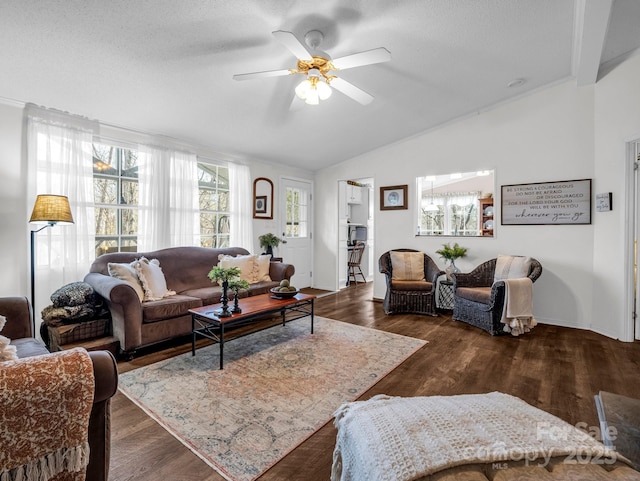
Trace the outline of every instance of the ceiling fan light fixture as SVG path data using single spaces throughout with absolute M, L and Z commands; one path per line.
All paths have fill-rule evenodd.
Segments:
M 301 99 L 304 100 L 306 99 L 308 93 L 312 88 L 311 82 L 307 79 L 305 79 L 296 86 L 295 91 L 296 96 Z
M 331 95 L 332 94 L 332 90 L 330 86 L 325 82 L 321 80 L 317 82 L 316 87 L 320 100 L 324 100 L 328 99 Z
M 332 90 L 329 86 L 320 76 L 320 72 L 316 69 L 310 69 L 306 79 L 301 82 L 295 89 L 295 93 L 297 97 L 303 100 L 310 105 L 318 105 L 320 100 L 326 100 L 331 96 Z
M 306 96 L 305 103 L 309 105 L 318 105 L 319 103 L 319 96 L 317 91 L 315 88 L 311 88 L 313 89 L 310 89 Z

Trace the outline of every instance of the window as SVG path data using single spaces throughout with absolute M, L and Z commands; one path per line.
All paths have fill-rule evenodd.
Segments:
M 286 225 L 285 236 L 288 238 L 307 237 L 308 229 L 308 202 L 308 192 L 304 189 L 290 187 L 286 187 Z
M 103 143 L 93 142 L 93 173 L 96 231 L 95 257 L 112 252 L 138 252 L 138 207 L 139 203 L 138 178 L 138 150 Z M 227 167 L 206 163 L 198 162 L 201 246 L 206 247 L 229 247 L 230 223 L 229 175 Z
M 417 179 L 418 202 L 419 206 L 417 224 L 417 235 L 424 235 L 479 236 L 478 199 L 481 195 L 481 191 L 475 191 L 463 192 L 450 190 L 453 184 L 444 185 L 440 192 L 433 189 L 437 178 L 433 177 L 422 177 Z
M 133 252 L 137 251 L 138 213 L 138 188 L 137 151 L 130 149 L 99 143 L 93 143 L 93 171 L 96 237 L 95 255 L 97 257 L 105 253 L 122 251 Z
M 199 193 L 201 246 L 206 247 L 212 247 L 217 248 L 229 246 L 230 230 L 229 172 L 227 167 L 203 163 L 199 163 Z
M 422 203 L 421 213 L 420 232 L 429 235 L 437 235 L 478 236 L 478 192 L 475 193 L 454 193 L 434 195 L 431 205 Z M 435 205 L 436 209 L 430 206 Z

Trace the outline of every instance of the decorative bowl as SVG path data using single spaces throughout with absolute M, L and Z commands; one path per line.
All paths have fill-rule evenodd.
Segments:
M 273 297 L 278 298 L 284 299 L 288 299 L 293 297 L 300 292 L 299 290 L 293 291 L 281 292 L 277 291 L 278 287 L 275 287 L 270 289 L 270 291 Z

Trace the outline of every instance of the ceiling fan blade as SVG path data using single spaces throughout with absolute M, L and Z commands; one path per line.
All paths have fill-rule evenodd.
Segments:
M 330 85 L 332 87 L 351 98 L 359 103 L 363 105 L 368 105 L 373 101 L 374 97 L 352 84 L 340 78 L 335 78 L 331 80 Z
M 385 62 L 391 60 L 391 53 L 385 48 L 382 47 L 374 49 L 342 57 L 332 60 L 332 63 L 336 68 L 341 70 L 351 68 L 367 65 Z
M 293 33 L 286 31 L 275 31 L 271 33 L 294 55 L 297 59 L 308 60 L 312 59 L 312 55 L 307 49 L 297 38 Z
M 278 70 L 258 72 L 241 74 L 237 74 L 233 76 L 233 80 L 248 80 L 258 78 L 274 77 L 281 76 L 289 75 L 292 73 L 287 68 L 282 70 Z

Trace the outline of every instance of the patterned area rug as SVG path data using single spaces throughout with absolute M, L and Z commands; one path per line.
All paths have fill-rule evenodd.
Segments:
M 219 370 L 219 347 L 215 344 L 199 349 L 195 357 L 188 353 L 119 375 L 120 390 L 184 444 L 227 479 L 234 481 L 252 481 L 330 420 L 334 411 L 344 402 L 353 401 L 425 344 L 424 341 L 315 316 L 314 334 L 310 335 L 310 321 L 305 318 L 226 342 L 224 370 Z

